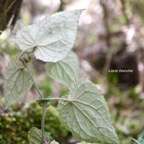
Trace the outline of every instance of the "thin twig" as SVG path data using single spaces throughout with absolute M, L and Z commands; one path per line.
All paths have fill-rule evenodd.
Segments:
M 42 140 L 41 144 L 45 144 L 45 140 L 44 131 L 45 117 L 45 113 L 46 103 L 44 102 L 43 101 L 42 112 L 41 125 L 42 136 Z
M 100 0 L 100 4 L 103 10 L 104 16 L 103 20 L 105 29 L 106 31 L 106 43 L 108 51 L 107 50 L 106 58 L 103 70 L 103 74 L 106 75 L 110 66 L 112 57 L 111 46 L 111 34 L 109 24 L 109 11 L 108 10 L 106 1 L 102 0 Z
M 5 12 L 5 16 L 7 14 L 10 9 L 14 4 L 16 1 L 17 0 L 14 0 L 9 6 L 6 10 Z
M 27 69 L 34 84 L 34 86 L 35 86 L 38 93 L 40 97 L 40 98 L 44 98 L 43 97 L 41 93 L 39 88 L 34 79 L 31 71 L 24 59 L 23 56 L 26 52 L 27 51 L 31 49 L 32 48 L 29 48 L 23 51 L 22 52 L 19 57 L 19 58 L 23 63 Z
M 34 48 L 32 49 L 31 47 L 26 49 L 20 53 L 19 58 L 22 62 L 23 60 L 23 56 L 27 51 L 32 50 L 33 52 Z
M 32 73 L 27 64 L 24 60 L 22 61 L 25 66 L 27 69 L 29 73 L 34 84 L 38 93 L 41 98 L 43 98 L 43 97 L 38 86 L 35 81 L 33 77 Z
M 27 63 L 24 58 L 23 55 L 27 52 L 25 51 L 29 50 L 29 48 L 27 49 L 21 53 L 19 59 L 20 57 L 20 59 L 23 63 L 24 65 L 27 69 L 29 73 L 34 85 L 35 85 L 37 91 L 41 99 L 42 97 L 43 99 L 43 95 L 41 93 L 39 88 L 34 79 L 31 71 L 27 64 Z M 46 102 L 43 102 L 42 108 L 42 112 L 41 125 L 41 129 L 42 135 L 41 144 L 45 144 L 44 128 L 45 122 L 45 114 Z
M 45 117 L 45 109 L 46 105 L 44 101 L 43 103 L 42 110 L 42 114 L 41 125 L 42 139 L 40 140 L 42 140 L 41 144 L 45 144 L 44 131 Z M 26 62 L 23 60 L 23 62 L 28 71 L 35 86 L 37 90 L 37 92 L 38 92 L 40 97 L 43 98 L 43 97 L 38 86 L 35 81 L 31 72 L 31 71 L 28 66 Z

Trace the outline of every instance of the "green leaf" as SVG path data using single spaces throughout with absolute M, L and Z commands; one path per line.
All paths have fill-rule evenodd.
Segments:
M 24 97 L 28 92 L 30 89 L 32 85 L 32 82 L 30 76 L 27 71 L 26 72 L 22 64 L 17 63 L 17 61 L 12 60 L 9 65 L 4 76 L 4 93 L 6 108 L 7 108 L 13 104 L 19 101 L 24 98 Z
M 41 144 L 41 130 L 37 129 L 39 128 L 34 127 L 30 129 L 28 133 L 29 144 Z
M 87 142 L 99 142 L 105 144 L 119 144 L 119 142 L 116 132 L 115 134 L 115 129 L 113 128 L 107 104 L 104 98 L 101 93 L 92 82 L 88 81 L 90 80 L 81 79 L 81 80 L 76 81 L 71 87 L 70 91 L 67 97 L 68 99 L 67 101 L 63 100 L 59 101 L 58 109 L 60 113 L 61 118 L 66 127 L 75 135 L 83 140 Z
M 144 144 L 144 129 L 138 136 L 138 141 L 142 144 Z
M 133 138 L 131 139 L 137 143 L 137 144 L 141 144 L 139 141 Z
M 78 58 L 76 54 L 72 52 L 68 55 L 68 56 L 61 60 L 55 63 L 47 63 L 46 65 L 46 69 L 50 77 L 51 77 L 57 81 L 64 84 L 69 84 L 75 80 L 78 76 L 79 67 Z
M 34 127 L 30 129 L 28 133 L 29 144 L 41 144 L 41 140 L 42 136 L 41 130 L 37 129 L 39 128 Z M 47 141 L 49 141 L 47 136 L 46 138 L 45 136 L 45 144 L 49 144 L 49 142 Z
M 75 42 L 77 31 L 77 26 L 80 15 L 83 10 L 79 9 L 81 10 L 66 11 L 54 14 L 52 16 L 44 18 L 44 19 L 39 22 L 39 23 L 28 26 L 25 27 L 18 32 L 16 36 L 16 43 L 22 51 L 23 50 L 29 49 L 31 50 L 35 47 L 34 54 L 36 58 L 46 62 L 56 62 L 62 59 L 67 56 L 70 51 L 73 47 Z

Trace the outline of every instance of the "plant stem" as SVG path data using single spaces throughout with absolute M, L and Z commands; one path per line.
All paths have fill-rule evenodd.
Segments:
M 23 56 L 27 50 L 30 50 L 28 49 L 27 49 L 20 54 L 20 59 L 23 63 L 24 65 L 27 69 L 29 73 L 34 85 L 35 85 L 37 91 L 41 99 L 42 97 L 43 99 L 43 95 L 41 93 L 39 88 L 34 79 L 31 71 L 27 64 L 28 63 L 24 60 Z M 42 107 L 42 112 L 41 125 L 41 129 L 42 135 L 41 144 L 45 144 L 44 128 L 45 122 L 45 112 L 46 104 L 44 101 Z
M 45 110 L 46 104 L 47 103 L 43 102 L 42 111 L 41 125 L 41 129 L 42 135 L 41 144 L 45 144 L 44 130 L 45 118 Z M 26 67 L 28 71 L 35 86 L 37 90 L 37 92 L 38 92 L 40 97 L 43 98 L 43 97 L 38 86 L 35 81 L 33 77 L 32 73 L 27 64 L 23 59 L 23 62 Z
M 62 100 L 63 101 L 70 102 L 70 100 L 66 98 L 39 98 L 41 99 L 37 99 L 37 101 L 44 102 L 53 101 L 57 101 Z
M 48 100 L 53 101 L 54 100 L 59 101 L 57 100 L 68 101 L 69 103 L 70 100 L 63 98 L 51 98 Z
M 43 101 L 42 112 L 41 125 L 42 136 L 42 140 L 41 144 L 45 144 L 44 130 L 45 118 L 45 113 L 46 103 L 44 102 Z
M 30 50 L 32 48 L 29 48 L 21 52 L 20 56 L 19 57 L 19 58 L 23 63 L 27 69 L 30 75 L 34 85 L 35 86 L 38 93 L 40 97 L 40 98 L 44 98 L 43 97 L 41 93 L 39 88 L 34 79 L 31 71 L 24 59 L 23 55 L 27 52 L 26 51 Z M 34 48 L 33 49 L 34 51 Z
M 32 73 L 27 64 L 23 59 L 22 63 L 23 62 L 29 73 L 34 84 L 38 93 L 41 98 L 43 98 L 43 97 L 38 86 L 35 81 L 33 77 Z

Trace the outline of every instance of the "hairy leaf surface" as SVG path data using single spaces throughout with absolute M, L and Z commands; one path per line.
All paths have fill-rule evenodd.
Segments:
M 77 30 L 77 26 L 80 15 L 82 11 L 83 10 L 75 10 L 71 11 L 66 11 L 54 14 L 52 16 L 44 18 L 44 19 L 39 22 L 39 23 L 28 26 L 25 27 L 18 32 L 16 36 L 16 43 L 22 51 L 27 49 L 31 50 L 33 49 L 34 50 L 34 54 L 36 58 L 46 62 L 56 62 L 62 59 L 67 56 L 70 51 L 73 47 L 75 42 Z
M 41 144 L 42 133 L 41 130 L 37 129 L 39 128 L 34 127 L 30 129 L 28 133 L 29 144 Z M 47 136 L 46 138 L 45 136 L 45 144 L 49 144 L 49 142 L 47 141 L 49 141 Z M 55 144 L 57 143 L 52 143 Z
M 32 82 L 30 77 L 27 71 L 25 71 L 24 67 L 16 62 L 17 61 L 11 61 L 4 76 L 4 93 L 6 108 L 8 108 L 8 107 L 22 99 L 27 94 L 30 89 L 32 85 Z
M 63 100 L 60 101 L 58 107 L 59 113 L 60 111 L 61 118 L 67 128 L 71 131 L 77 136 L 83 140 L 87 142 L 99 142 L 103 144 L 119 144 L 119 141 L 111 122 L 111 121 L 107 104 L 104 98 L 100 92 L 96 87 L 95 84 L 94 84 L 87 80 L 83 79 L 77 81 L 73 84 L 67 97 L 68 99 L 67 101 Z
M 61 60 L 55 63 L 53 63 L 51 62 L 46 64 L 46 69 L 50 77 L 51 77 L 61 83 L 68 84 L 69 84 L 75 80 L 78 76 L 79 67 L 78 58 L 75 53 L 71 52 L 68 56 Z

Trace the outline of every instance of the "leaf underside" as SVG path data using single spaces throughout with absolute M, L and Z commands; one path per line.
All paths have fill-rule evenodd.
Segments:
M 46 64 L 46 69 L 50 77 L 51 77 L 60 83 L 67 84 L 69 84 L 73 82 L 78 76 L 79 67 L 78 58 L 74 52 L 71 52 L 68 56 L 61 60 L 55 63 L 53 63 L 51 62 Z
M 39 128 L 34 127 L 30 129 L 28 133 L 28 136 L 29 144 L 41 144 L 42 134 L 41 130 L 37 129 Z M 48 138 L 48 137 L 45 136 L 45 144 L 60 144 L 54 140 L 50 142 Z
M 41 130 L 37 129 L 39 128 L 34 127 L 30 129 L 28 133 L 28 136 L 29 144 L 41 144 L 41 140 L 42 142 L 41 138 L 42 140 L 42 134 Z M 49 142 L 47 141 L 49 141 L 47 137 L 45 137 L 45 144 L 49 144 Z
M 4 76 L 4 93 L 6 108 L 7 108 L 13 104 L 19 101 L 24 98 L 30 89 L 32 85 L 32 82 L 30 76 L 26 70 L 25 72 L 25 69 L 15 61 L 13 60 L 12 60 L 9 65 Z
M 61 119 L 67 128 L 75 135 L 81 139 L 87 142 L 99 142 L 103 144 L 119 144 L 119 141 L 114 129 L 112 125 L 107 104 L 104 98 L 100 92 L 96 87 L 95 84 L 94 84 L 87 80 L 83 79 L 76 81 L 71 87 L 70 91 L 67 97 L 69 101 L 62 101 L 62 100 L 59 102 L 58 109 L 60 113 Z
M 30 129 L 28 133 L 29 144 L 41 144 L 41 132 L 38 128 L 34 127 Z
M 19 47 L 23 51 L 27 49 L 31 50 L 35 48 L 34 54 L 36 58 L 46 62 L 56 62 L 62 59 L 67 56 L 70 51 L 73 47 L 75 42 L 77 32 L 77 28 L 78 22 L 80 15 L 83 10 L 79 9 L 81 10 L 66 11 L 54 14 L 52 16 L 44 18 L 44 19 L 39 22 L 39 23 L 24 27 L 17 33 L 16 38 L 16 43 Z

